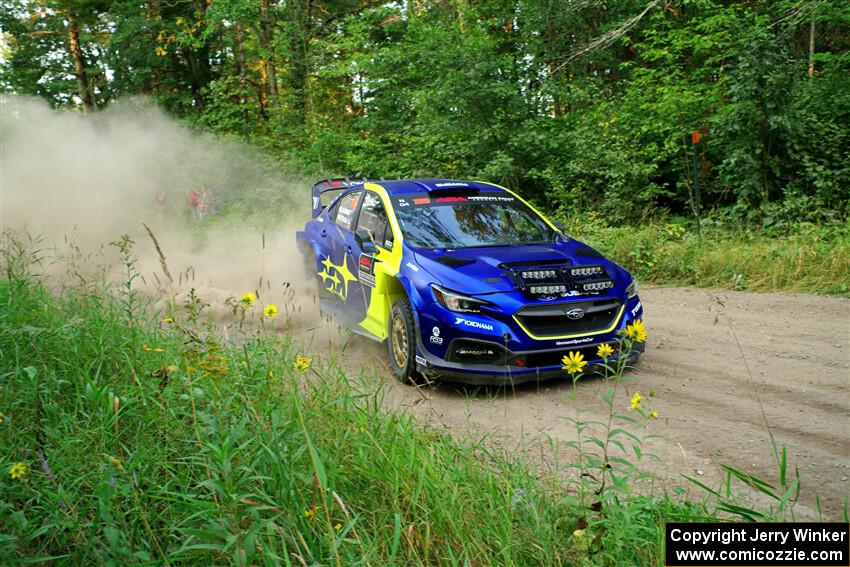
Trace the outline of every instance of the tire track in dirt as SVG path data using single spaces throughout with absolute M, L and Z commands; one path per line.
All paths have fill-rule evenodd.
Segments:
M 662 416 L 652 422 L 647 432 L 661 437 L 647 442 L 646 450 L 659 456 L 660 462 L 644 461 L 642 466 L 656 473 L 664 487 L 682 486 L 697 498 L 704 494 L 681 477 L 684 473 L 716 487 L 723 480 L 717 463 L 724 463 L 774 483 L 779 477 L 764 420 L 769 424 L 778 445 L 787 447 L 791 471 L 798 466 L 803 487 L 796 517 L 815 517 L 817 494 L 825 517 L 838 520 L 850 489 L 850 303 L 847 299 L 790 294 L 760 294 L 680 288 L 644 288 L 641 295 L 646 308 L 649 345 L 628 391 L 639 389 Z M 512 390 L 469 389 L 444 383 L 418 390 L 394 382 L 387 371 L 374 370 L 387 385 L 386 403 L 405 408 L 427 424 L 510 451 L 519 451 L 550 469 L 562 470 L 575 454 L 557 444 L 575 439 L 575 408 L 589 408 L 583 419 L 600 419 L 606 415 L 597 397 L 608 388 L 601 378 L 584 379 L 571 399 L 572 386 L 565 381 L 523 385 Z M 353 371 L 385 368 L 385 347 L 357 337 L 348 344 L 346 366 Z M 628 406 L 628 392 L 620 390 L 616 398 L 619 410 Z M 742 499 L 750 498 L 750 491 L 743 490 Z

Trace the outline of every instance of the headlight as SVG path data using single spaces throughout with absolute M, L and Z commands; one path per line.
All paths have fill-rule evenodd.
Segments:
M 480 306 L 488 304 L 488 302 L 465 296 L 446 290 L 436 285 L 432 285 L 432 290 L 437 301 L 442 305 L 451 311 L 457 312 L 474 313 L 478 313 L 481 311 Z
M 638 284 L 636 278 L 632 278 L 631 283 L 626 287 L 627 298 L 630 299 L 638 295 Z

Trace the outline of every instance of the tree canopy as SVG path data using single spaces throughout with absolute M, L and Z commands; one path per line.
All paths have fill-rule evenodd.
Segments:
M 739 218 L 768 216 L 778 210 L 801 216 L 847 214 L 850 177 L 850 4 L 844 0 L 406 0 L 391 3 L 359 0 L 7 0 L 0 9 L 3 36 L 1 85 L 4 91 L 42 96 L 56 106 L 74 106 L 91 113 L 126 95 L 148 95 L 177 117 L 208 129 L 249 140 L 319 173 L 358 176 L 436 176 L 478 178 L 504 183 L 545 204 L 568 211 L 596 209 L 615 221 L 633 222 L 662 212 L 689 213 L 694 205 L 694 181 L 699 179 L 703 207 L 720 208 Z

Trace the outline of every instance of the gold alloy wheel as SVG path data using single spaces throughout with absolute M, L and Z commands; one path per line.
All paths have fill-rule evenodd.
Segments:
M 402 369 L 406 367 L 408 356 L 408 341 L 405 322 L 401 314 L 396 313 L 393 317 L 392 334 L 392 347 L 395 360 L 398 367 Z

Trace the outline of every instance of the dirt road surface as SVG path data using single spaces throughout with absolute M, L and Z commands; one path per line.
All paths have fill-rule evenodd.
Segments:
M 723 479 L 718 464 L 724 463 L 773 483 L 779 478 L 766 423 L 779 446 L 787 446 L 790 468 L 798 467 L 802 478 L 800 500 L 794 510 L 796 518 L 815 518 L 818 498 L 824 517 L 839 521 L 850 489 L 850 300 L 791 294 L 766 294 L 674 288 L 642 289 L 649 337 L 647 349 L 632 382 L 617 392 L 617 408 L 626 411 L 631 391 L 640 390 L 647 405 L 659 412 L 659 418 L 650 422 L 648 433 L 660 436 L 647 442 L 646 450 L 659 455 L 660 461 L 643 460 L 642 467 L 657 474 L 659 488 L 686 487 L 694 499 L 706 495 L 681 476 L 686 474 L 717 487 Z M 600 377 L 580 382 L 574 395 L 569 381 L 524 385 L 511 390 L 474 389 L 444 384 L 417 389 L 394 382 L 387 368 L 384 346 L 355 336 L 346 347 L 347 370 L 358 373 L 365 366 L 387 385 L 387 403 L 405 408 L 431 427 L 444 428 L 459 436 L 470 436 L 510 451 L 518 451 L 548 467 L 559 467 L 576 456 L 568 450 L 552 451 L 552 445 L 576 439 L 575 426 L 568 419 L 576 417 L 576 408 L 588 408 L 582 419 L 600 419 L 608 414 L 598 398 L 609 387 Z M 769 504 L 765 498 L 754 498 L 754 503 Z

